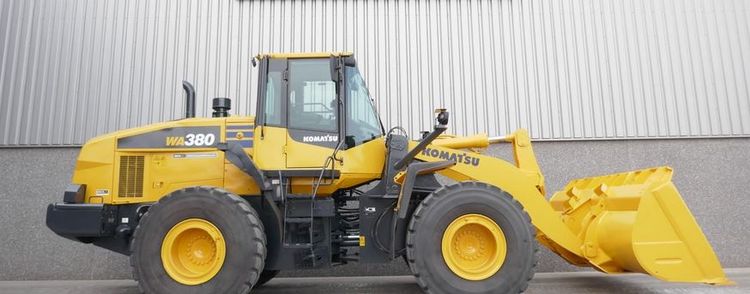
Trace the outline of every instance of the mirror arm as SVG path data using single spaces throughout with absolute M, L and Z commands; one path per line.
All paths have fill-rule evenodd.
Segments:
M 418 145 L 407 153 L 407 155 L 397 162 L 394 166 L 395 170 L 400 170 L 405 167 L 408 163 L 412 161 L 417 154 L 426 148 L 429 144 L 446 130 L 447 130 L 448 117 L 448 112 L 444 109 L 437 109 L 436 111 L 437 115 L 436 119 L 436 123 L 433 131 L 428 134 L 420 141 Z

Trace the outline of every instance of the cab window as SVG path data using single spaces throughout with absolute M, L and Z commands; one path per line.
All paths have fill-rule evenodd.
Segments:
M 371 98 L 359 70 L 355 67 L 347 66 L 346 71 L 347 83 L 346 87 L 347 91 L 347 110 L 346 135 L 346 143 L 349 148 L 356 146 L 374 139 L 383 136 L 383 132 L 382 125 L 377 115 Z
M 264 109 L 265 123 L 271 125 L 281 125 L 281 115 L 282 75 L 281 71 L 269 71 L 268 73 L 266 89 Z
M 288 89 L 289 93 L 288 118 L 290 128 L 329 132 L 337 132 L 337 121 L 336 117 L 338 106 L 336 102 L 336 87 L 331 77 L 329 59 L 301 59 L 289 61 L 289 74 Z

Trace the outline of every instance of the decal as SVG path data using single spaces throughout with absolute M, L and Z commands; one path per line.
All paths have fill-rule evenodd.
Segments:
M 339 136 L 335 135 L 325 134 L 327 135 L 313 136 L 302 136 L 303 142 L 309 143 L 307 142 L 338 142 L 338 137 Z
M 176 153 L 178 154 L 173 154 L 173 158 L 177 158 L 179 159 L 186 158 L 190 159 L 191 158 L 216 158 L 218 154 L 214 153 Z
M 252 139 L 253 135 L 253 131 L 228 131 L 225 133 L 227 139 L 232 139 L 232 138 L 240 140 L 241 139 Z
M 228 130 L 242 129 L 246 129 L 250 130 L 254 129 L 254 125 L 227 125 L 226 128 Z
M 166 136 L 166 141 L 165 145 L 168 146 L 184 146 L 185 144 L 184 139 L 186 138 L 182 137 L 176 137 L 168 136 L 167 138 Z
M 459 164 L 462 164 L 475 166 L 479 166 L 480 162 L 480 158 L 474 157 L 466 153 L 458 153 L 446 151 L 437 150 L 437 149 L 426 148 L 421 151 L 422 155 L 440 159 L 453 161 Z
M 127 137 L 118 138 L 118 148 L 196 148 L 215 147 L 220 139 L 219 134 L 220 128 L 217 126 L 211 126 L 207 127 L 181 127 L 167 128 Z
M 185 146 L 189 147 L 194 146 L 212 146 L 215 142 L 216 136 L 210 133 L 206 134 L 201 133 L 193 134 L 195 133 L 190 133 L 183 136 L 170 136 L 166 137 L 165 146 Z
M 253 146 L 253 140 L 238 140 L 228 139 L 227 142 L 234 142 L 238 143 L 241 147 L 246 148 L 252 148 Z
M 309 130 L 289 128 L 288 131 L 289 137 L 293 140 L 297 142 L 319 146 L 327 148 L 334 148 L 338 144 L 340 137 L 338 133 L 334 132 L 328 132 Z
M 253 138 L 254 132 L 251 126 L 227 126 L 227 129 L 225 133 L 225 137 L 227 140 L 227 142 L 235 142 L 239 144 L 244 148 L 253 148 Z
M 95 191 L 95 196 L 105 196 L 109 195 L 109 190 L 107 189 L 98 189 L 96 190 Z

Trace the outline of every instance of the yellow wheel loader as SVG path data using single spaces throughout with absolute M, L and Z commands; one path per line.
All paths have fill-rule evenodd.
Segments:
M 212 118 L 195 118 L 194 89 L 185 81 L 187 96 L 186 118 L 123 130 L 91 139 L 82 147 L 72 179 L 60 202 L 48 205 L 46 226 L 61 236 L 128 255 L 140 289 L 147 293 L 246 293 L 273 278 L 280 271 L 324 268 L 353 262 L 382 263 L 404 258 L 425 293 L 516 293 L 524 291 L 534 274 L 539 243 L 572 264 L 590 267 L 605 273 L 641 272 L 666 281 L 729 284 L 717 257 L 671 181 L 672 169 L 663 167 L 574 180 L 547 201 L 544 180 L 525 130 L 502 137 L 475 136 L 461 137 L 445 135 L 450 114 L 441 108 L 436 111 L 433 130 L 410 140 L 403 128 L 384 129 L 351 53 L 260 54 L 252 60 L 258 68 L 257 112 L 255 116 L 229 116 L 230 102 L 227 98 L 214 98 Z M 481 154 L 483 147 L 506 142 L 514 150 L 514 163 Z

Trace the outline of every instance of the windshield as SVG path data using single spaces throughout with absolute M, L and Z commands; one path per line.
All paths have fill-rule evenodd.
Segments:
M 374 107 L 373 103 L 363 79 L 359 71 L 356 67 L 347 66 L 346 70 L 347 107 L 346 140 L 347 147 L 351 148 L 379 137 L 383 136 L 383 129 Z

